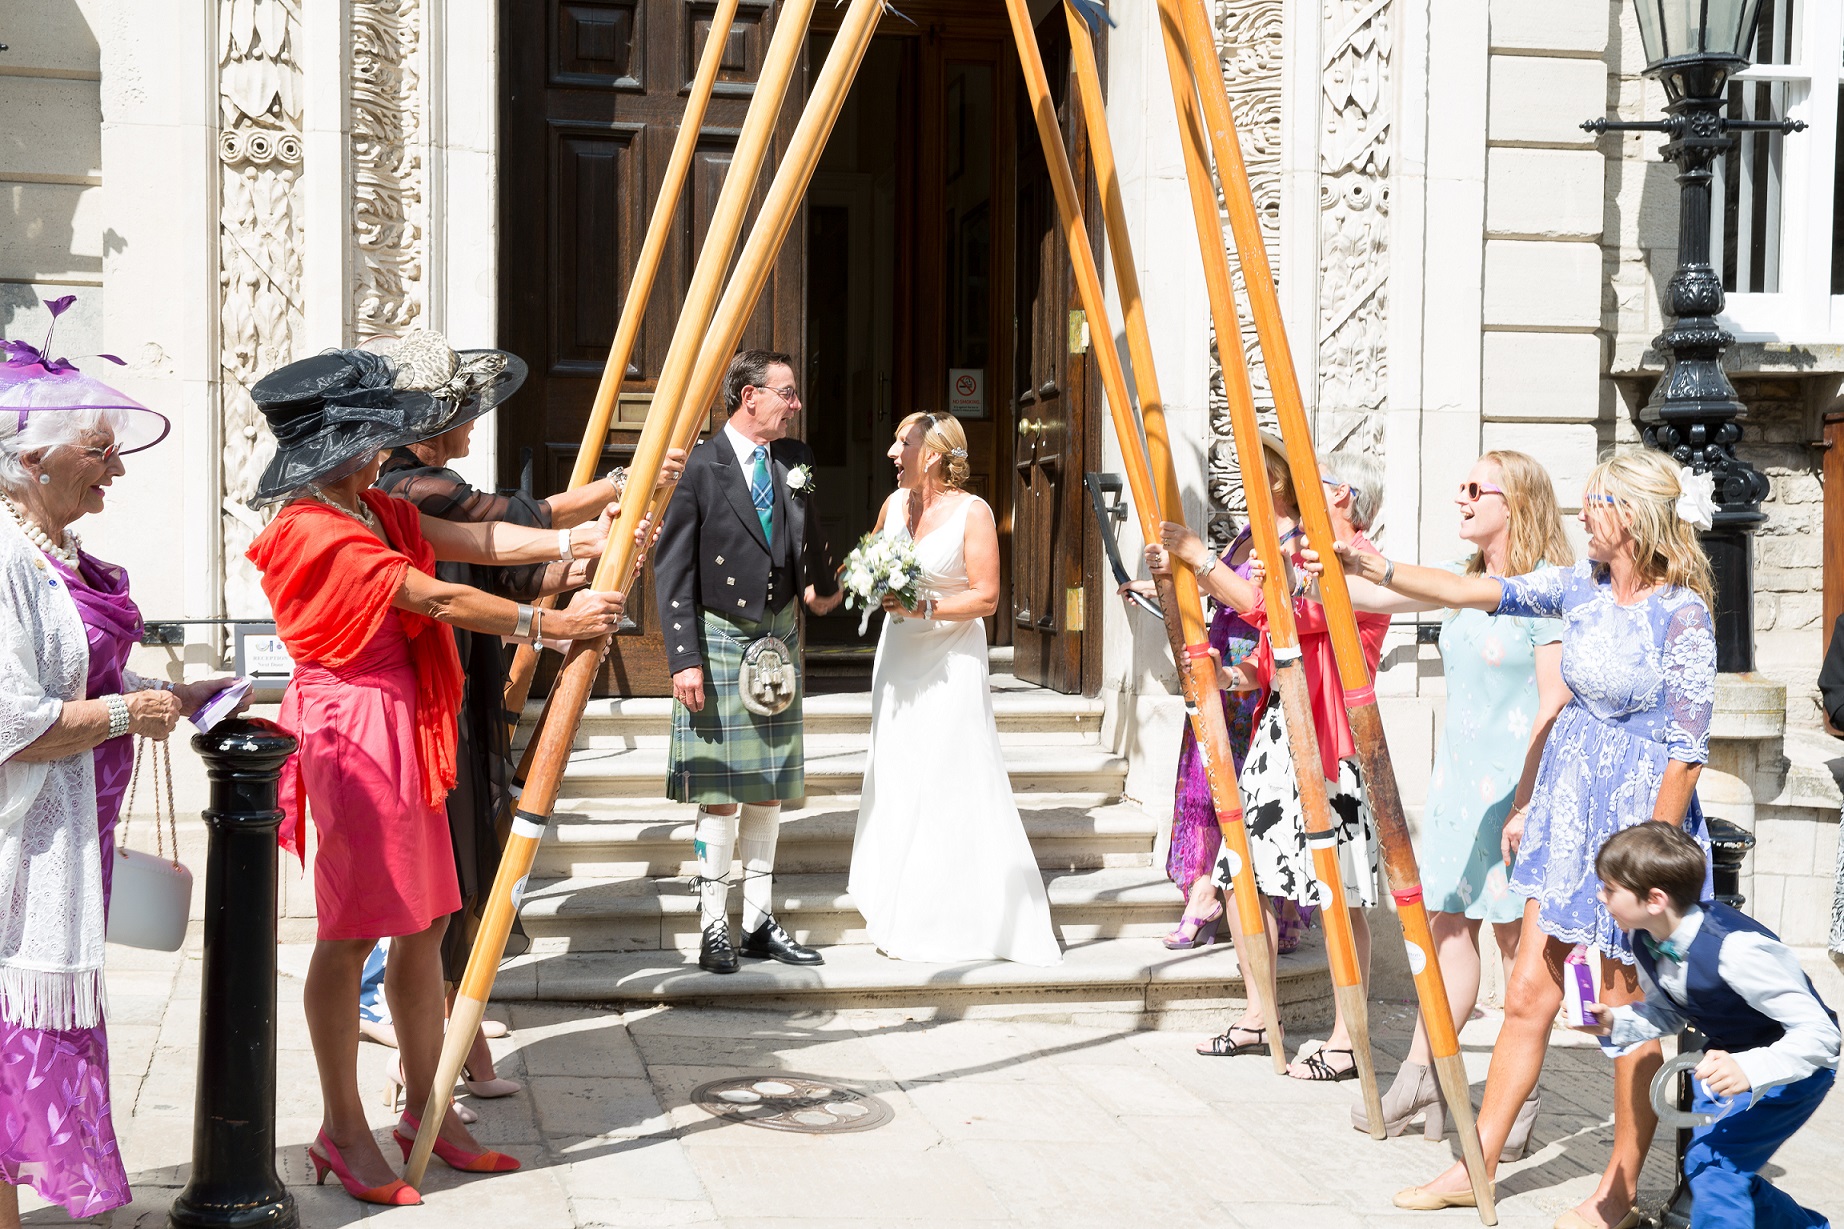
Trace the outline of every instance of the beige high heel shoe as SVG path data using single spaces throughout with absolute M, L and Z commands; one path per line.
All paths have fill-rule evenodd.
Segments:
M 397 1060 L 387 1070 L 387 1083 L 382 1100 L 384 1105 L 398 1114 L 407 1111 L 407 1095 L 401 1060 Z M 478 1121 L 478 1114 L 464 1103 L 454 1102 L 453 1107 L 460 1122 L 465 1125 L 471 1125 Z

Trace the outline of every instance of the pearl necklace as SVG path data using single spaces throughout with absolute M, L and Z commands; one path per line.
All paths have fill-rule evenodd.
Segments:
M 378 521 L 361 496 L 358 512 L 353 510 L 327 496 L 320 490 L 316 489 L 309 492 L 309 497 L 358 521 L 374 532 L 378 532 Z
M 19 527 L 31 544 L 44 554 L 75 570 L 79 565 L 80 542 L 74 532 L 67 530 L 62 534 L 69 546 L 60 547 L 8 497 L 0 496 L 0 503 Z

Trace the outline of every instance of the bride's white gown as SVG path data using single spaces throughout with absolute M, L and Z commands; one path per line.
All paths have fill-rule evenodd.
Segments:
M 1010 789 L 994 719 L 983 621 L 932 621 L 886 618 L 874 662 L 872 725 L 848 889 L 878 949 L 899 959 L 945 963 L 997 958 L 1037 965 L 1059 964 L 1062 957 L 1051 923 L 1047 894 Z M 927 593 L 940 600 L 969 587 L 964 557 L 965 520 L 978 498 L 969 496 L 946 521 L 915 544 Z M 897 504 L 886 518 L 886 535 L 909 539 L 907 528 Z

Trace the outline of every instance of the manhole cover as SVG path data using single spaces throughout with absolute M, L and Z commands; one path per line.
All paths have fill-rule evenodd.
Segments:
M 693 1103 L 713 1116 L 772 1130 L 817 1134 L 866 1131 L 882 1125 L 893 1117 L 891 1108 L 877 1097 L 832 1081 L 781 1072 L 770 1074 L 738 1075 L 702 1084 L 692 1092 Z

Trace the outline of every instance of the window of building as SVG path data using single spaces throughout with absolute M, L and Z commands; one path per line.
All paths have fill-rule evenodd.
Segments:
M 1724 319 L 1740 338 L 1806 343 L 1844 340 L 1844 208 L 1844 138 L 1838 124 L 1844 93 L 1844 8 L 1834 0 L 1762 0 L 1752 65 L 1730 84 L 1728 114 L 1733 118 L 1792 118 L 1806 121 L 1807 130 L 1790 136 L 1765 132 L 1740 134 L 1734 147 L 1716 164 L 1710 258 L 1729 297 Z

